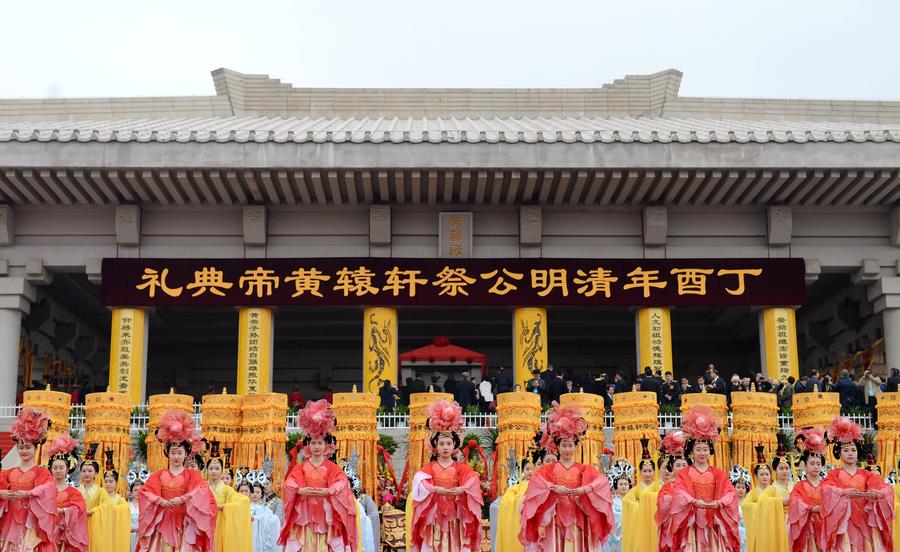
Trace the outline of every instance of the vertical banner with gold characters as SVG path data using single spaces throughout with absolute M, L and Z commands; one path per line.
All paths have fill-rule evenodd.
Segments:
M 363 352 L 363 391 L 367 393 L 373 393 L 377 395 L 384 381 L 388 381 L 393 384 L 397 384 L 399 371 L 398 360 L 398 317 L 396 308 L 386 307 L 366 307 L 363 312 L 364 319 Z
M 521 385 L 524 389 L 527 382 L 535 371 L 542 372 L 547 368 L 548 362 L 547 327 L 547 309 L 538 307 L 518 307 L 514 309 L 513 335 L 515 372 L 514 370 L 515 383 Z
M 274 333 L 273 328 L 273 309 L 266 307 L 244 307 L 239 310 L 238 369 L 237 387 L 239 395 L 255 393 L 271 393 L 272 371 L 272 358 Z
M 643 373 L 644 367 L 650 367 L 654 373 L 659 369 L 663 374 L 668 371 L 673 372 L 670 308 L 666 307 L 649 307 L 638 309 L 636 315 L 636 333 L 638 349 L 637 359 L 638 363 L 638 373 Z
M 112 309 L 111 339 L 110 345 L 109 387 L 111 392 L 116 392 L 128 395 L 133 404 L 143 404 L 146 390 L 146 377 L 145 368 L 147 348 L 148 326 L 146 322 L 146 311 L 141 308 L 123 308 L 117 307 Z
M 760 332 L 763 364 L 763 371 L 767 377 L 775 377 L 785 382 L 790 375 L 799 380 L 799 362 L 797 344 L 796 320 L 794 307 L 767 307 L 760 312 Z

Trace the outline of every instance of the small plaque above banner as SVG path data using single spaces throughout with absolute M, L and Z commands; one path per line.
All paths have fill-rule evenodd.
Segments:
M 473 236 L 473 214 L 469 212 L 440 212 L 439 217 L 439 257 L 444 259 L 461 258 L 472 258 Z

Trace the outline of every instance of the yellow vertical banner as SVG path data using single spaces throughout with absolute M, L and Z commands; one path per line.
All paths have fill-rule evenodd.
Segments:
M 244 307 L 239 310 L 238 367 L 237 389 L 239 395 L 255 393 L 271 393 L 272 372 L 273 330 L 273 309 L 266 307 Z
M 799 359 L 798 354 L 795 310 L 790 307 L 768 307 L 761 310 L 761 332 L 763 352 L 761 356 L 764 360 L 765 374 L 770 377 L 775 377 L 785 382 L 790 375 L 799 380 Z
M 644 367 L 649 367 L 655 372 L 659 369 L 663 374 L 668 371 L 674 373 L 672 355 L 671 322 L 670 309 L 666 307 L 639 308 L 636 314 L 638 357 L 638 373 L 643 373 Z
M 545 308 L 533 307 L 518 307 L 514 309 L 513 335 L 515 372 L 514 370 L 515 383 L 522 385 L 523 390 L 527 381 L 532 377 L 532 373 L 536 371 L 540 372 L 545 370 L 548 364 L 547 327 L 547 312 Z
M 368 307 L 364 309 L 363 362 L 363 392 L 377 394 L 384 381 L 390 381 L 393 385 L 397 383 L 399 374 L 398 357 L 398 320 L 397 309 L 389 307 Z
M 147 344 L 147 333 L 148 329 L 145 310 L 140 308 L 118 308 L 112 308 L 111 338 L 110 344 L 109 387 L 110 391 L 128 395 L 133 404 L 140 404 L 144 402 L 145 388 L 145 367 Z

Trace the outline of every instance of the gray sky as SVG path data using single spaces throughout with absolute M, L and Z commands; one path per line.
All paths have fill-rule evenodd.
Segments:
M 544 0 L 364 1 L 323 0 L 315 2 L 256 0 L 113 2 L 85 0 L 74 2 L 1 2 L 3 49 L 0 58 L 0 98 L 52 97 L 203 95 L 215 94 L 209 71 L 220 66 L 248 73 L 264 73 L 301 87 L 593 87 L 628 74 L 645 74 L 672 67 L 685 72 L 680 95 L 750 97 L 900 99 L 900 3 L 895 0 L 817 1 L 784 0 L 743 2 L 670 0 L 625 2 Z

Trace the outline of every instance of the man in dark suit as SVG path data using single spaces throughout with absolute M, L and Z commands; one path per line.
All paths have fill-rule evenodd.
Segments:
M 630 386 L 628 384 L 628 382 L 622 374 L 621 372 L 616 372 L 614 379 L 614 385 L 615 393 L 620 393 L 627 392 L 631 391 Z
M 667 371 L 665 374 L 665 380 L 662 385 L 660 392 L 660 403 L 670 406 L 676 406 L 680 404 L 680 397 L 681 393 L 680 386 L 674 380 L 671 372 Z
M 848 408 L 859 405 L 857 400 L 859 393 L 859 389 L 855 382 L 851 379 L 847 370 L 842 370 L 840 374 L 840 379 L 832 386 L 831 391 L 839 393 L 839 398 L 842 408 Z
M 504 366 L 501 365 L 495 380 L 494 393 L 495 394 L 510 392 L 513 390 L 513 378 L 510 370 L 506 370 Z
M 464 409 L 474 403 L 474 395 L 475 387 L 468 377 L 464 376 L 457 382 L 455 396 L 456 402 Z
M 613 396 L 614 394 L 614 385 L 607 385 L 603 391 L 602 395 L 604 402 L 605 410 L 607 411 L 611 410 L 614 400 Z
M 706 387 L 708 393 L 713 393 L 723 395 L 727 395 L 727 389 L 724 380 L 721 379 L 713 367 L 712 369 L 712 379 L 707 381 Z
M 805 387 L 808 392 L 813 392 L 817 385 L 818 391 L 824 391 L 820 378 L 819 370 L 813 369 L 811 374 L 806 383 Z
M 561 374 L 557 374 L 550 383 L 549 394 L 551 399 L 551 403 L 553 401 L 559 402 L 561 395 L 566 393 L 566 385 L 564 380 Z
M 897 392 L 900 388 L 900 369 L 896 368 L 891 368 L 889 376 L 886 383 L 886 392 Z
M 425 385 L 422 375 L 417 375 L 415 379 L 409 386 L 409 394 L 418 393 L 423 393 L 427 391 Z
M 645 367 L 643 375 L 637 380 L 640 385 L 641 391 L 651 392 L 659 395 L 660 385 L 654 376 L 650 367 Z

